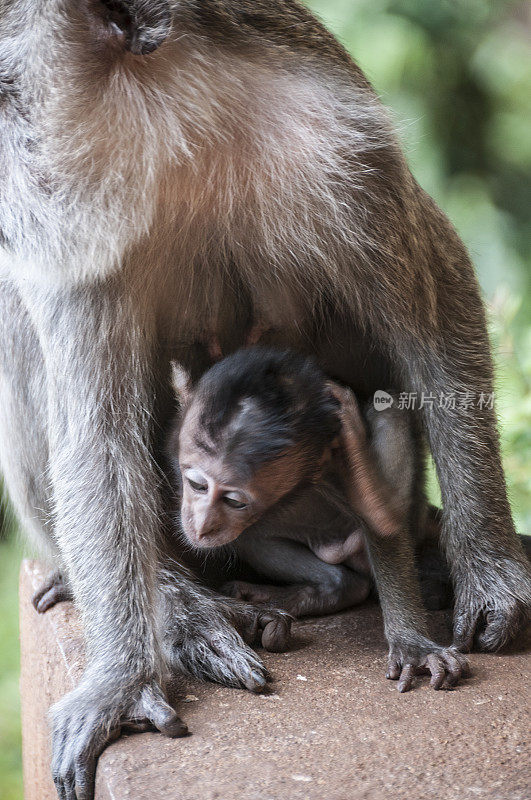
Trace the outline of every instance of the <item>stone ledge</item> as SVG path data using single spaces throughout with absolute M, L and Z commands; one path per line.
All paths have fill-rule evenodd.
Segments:
M 169 740 L 153 733 L 124 737 L 105 751 L 98 764 L 96 800 L 299 800 L 467 800 L 526 800 L 529 796 L 529 754 L 527 743 L 531 719 L 529 711 L 530 657 L 522 653 L 500 656 L 472 655 L 473 677 L 453 692 L 433 692 L 422 679 L 414 692 L 399 696 L 393 683 L 384 680 L 385 649 L 380 614 L 376 606 L 368 605 L 341 615 L 296 623 L 297 646 L 288 654 L 263 654 L 275 681 L 270 696 L 259 697 L 240 691 L 187 681 L 182 690 L 185 701 L 179 710 L 193 734 L 184 740 Z M 21 604 L 23 745 L 25 800 L 56 800 L 55 790 L 49 774 L 49 753 L 46 714 L 48 706 L 74 685 L 83 667 L 80 622 L 71 604 L 62 604 L 41 617 L 33 609 L 30 597 L 45 576 L 40 564 L 24 561 L 21 572 L 20 597 Z

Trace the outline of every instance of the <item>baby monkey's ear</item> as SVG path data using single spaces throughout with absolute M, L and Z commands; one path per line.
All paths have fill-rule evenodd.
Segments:
M 172 385 L 181 408 L 188 404 L 192 398 L 193 388 L 190 375 L 182 365 L 175 361 L 171 362 Z

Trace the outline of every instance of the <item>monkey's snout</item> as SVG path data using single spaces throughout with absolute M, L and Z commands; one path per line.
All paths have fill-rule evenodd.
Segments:
M 195 546 L 203 549 L 220 547 L 233 541 L 237 536 L 231 531 L 215 527 L 217 528 L 206 528 L 195 530 L 190 538 L 191 538 Z

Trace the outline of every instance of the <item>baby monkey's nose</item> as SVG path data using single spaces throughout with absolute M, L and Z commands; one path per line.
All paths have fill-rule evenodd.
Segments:
M 215 540 L 221 536 L 223 532 L 219 526 L 205 526 L 199 527 L 196 531 L 196 535 L 197 539 L 203 543 L 211 542 L 215 544 Z

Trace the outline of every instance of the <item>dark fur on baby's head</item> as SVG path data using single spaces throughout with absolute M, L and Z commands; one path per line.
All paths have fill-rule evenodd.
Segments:
M 319 456 L 340 432 L 339 405 L 327 385 L 326 377 L 313 360 L 293 352 L 261 347 L 253 347 L 238 351 L 219 362 L 204 375 L 197 386 L 197 395 L 201 403 L 200 425 L 214 444 L 222 447 L 226 456 L 252 470 L 275 458 L 284 451 L 294 447 L 306 454 Z

